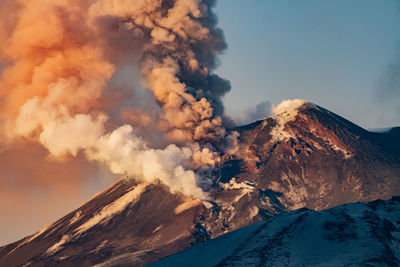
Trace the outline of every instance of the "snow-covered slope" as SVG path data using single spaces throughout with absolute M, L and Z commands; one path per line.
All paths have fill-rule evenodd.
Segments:
M 385 201 L 379 200 L 368 203 L 356 203 L 344 205 L 323 211 L 314 211 L 302 209 L 275 216 L 263 222 L 243 228 L 239 230 L 198 245 L 192 248 L 154 263 L 150 267 L 185 266 L 198 267 L 215 266 L 400 266 L 400 197 Z
M 212 171 L 209 178 L 214 181 L 208 192 L 212 201 L 204 203 L 179 194 L 173 194 L 162 184 L 139 184 L 132 180 L 121 180 L 97 195 L 77 209 L 31 236 L 0 248 L 0 266 L 94 266 L 142 266 L 191 247 L 195 244 L 211 239 L 282 213 L 304 207 L 316 210 L 322 210 L 346 203 L 360 201 L 368 202 L 378 199 L 387 199 L 400 194 L 400 139 L 395 131 L 384 133 L 371 133 L 332 113 L 314 104 L 298 102 L 288 104 L 278 109 L 273 117 L 234 129 L 240 133 L 237 151 L 224 155 L 220 168 Z
M 182 195 L 170 193 L 167 187 L 160 185 L 137 184 L 132 181 L 127 181 L 122 179 L 94 197 L 74 211 L 46 227 L 34 235 L 0 248 L 0 266 L 92 266 L 97 264 L 101 266 L 120 265 L 127 262 L 131 265 L 139 266 L 177 252 L 189 247 L 193 243 L 206 240 L 206 234 L 202 226 L 198 224 L 198 217 L 203 208 L 199 202 L 187 204 L 188 200 Z

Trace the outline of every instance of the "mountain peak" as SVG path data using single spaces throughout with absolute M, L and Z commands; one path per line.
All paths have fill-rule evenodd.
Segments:
M 400 193 L 400 159 L 397 136 L 385 133 L 372 133 L 317 105 L 301 100 L 293 100 L 276 107 L 274 116 L 236 129 L 240 134 L 238 138 L 238 149 L 233 154 L 225 155 L 220 166 L 208 174 L 214 182 L 210 187 L 209 193 L 212 200 L 206 204 L 186 197 L 180 194 L 172 194 L 167 187 L 161 184 L 140 185 L 133 181 L 121 180 L 97 195 L 80 207 L 35 235 L 0 248 L 0 266 L 24 265 L 30 262 L 32 266 L 53 265 L 73 265 L 78 262 L 85 267 L 99 264 L 108 266 L 143 265 L 172 254 L 195 244 L 288 211 L 304 208 L 322 210 L 346 203 L 360 201 L 371 201 L 378 198 L 387 199 Z

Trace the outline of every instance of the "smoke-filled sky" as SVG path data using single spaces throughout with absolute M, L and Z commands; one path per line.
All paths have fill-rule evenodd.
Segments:
M 400 6 L 397 0 L 338 0 L 330 1 L 308 0 L 218 0 L 216 12 L 219 17 L 219 24 L 224 30 L 228 46 L 226 53 L 221 57 L 222 65 L 217 72 L 232 82 L 232 90 L 224 99 L 225 106 L 232 112 L 245 109 L 264 100 L 278 103 L 284 99 L 301 98 L 311 101 L 337 113 L 366 128 L 400 126 Z
M 300 98 L 312 101 L 340 114 L 365 127 L 380 127 L 400 124 L 399 87 L 397 76 L 400 64 L 398 47 L 400 42 L 398 5 L 395 1 L 340 0 L 334 1 L 302 0 L 245 1 L 237 0 L 220 0 L 215 9 L 213 0 L 92 0 L 84 2 L 77 0 L 3 0 L 0 6 L 0 157 L 0 245 L 21 238 L 70 211 L 94 193 L 121 176 L 134 177 L 139 181 L 149 183 L 161 181 L 173 192 L 181 192 L 194 198 L 207 199 L 208 173 L 219 163 L 221 154 L 234 151 L 236 134 L 228 131 L 232 121 L 224 115 L 224 109 L 238 124 L 261 118 L 270 112 L 271 107 L 285 99 Z
M 209 199 L 207 191 L 212 182 L 210 174 L 219 164 L 222 154 L 234 150 L 238 133 L 227 130 L 232 121 L 224 116 L 222 98 L 230 89 L 230 82 L 214 73 L 218 57 L 226 48 L 223 32 L 218 26 L 214 10 L 215 0 L 92 0 L 83 2 L 78 0 L 5 0 L 0 3 L 0 152 L 4 159 L 0 164 L 1 184 L 4 214 L 1 224 L 6 224 L 12 216 L 6 213 L 14 211 L 17 218 L 26 214 L 24 202 L 16 203 L 25 196 L 38 200 L 35 194 L 43 198 L 43 191 L 64 191 L 71 182 L 78 191 L 94 178 L 93 169 L 104 168 L 111 176 L 132 179 L 139 183 L 163 183 L 173 192 L 202 200 Z M 49 196 L 47 207 L 55 204 Z M 70 195 L 77 200 L 77 193 Z M 43 211 L 38 217 L 45 218 Z M 38 203 L 39 208 L 47 203 Z M 59 187 L 51 187 L 59 182 Z

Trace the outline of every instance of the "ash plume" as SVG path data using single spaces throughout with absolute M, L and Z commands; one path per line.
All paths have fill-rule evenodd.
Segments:
M 396 52 L 393 58 L 385 68 L 378 79 L 375 86 L 376 88 L 376 95 L 379 102 L 384 103 L 393 102 L 397 103 L 400 98 L 400 47 L 399 43 Z M 400 1 L 396 0 L 395 3 L 397 6 L 397 12 L 400 12 Z M 398 115 L 400 113 L 400 106 L 398 103 L 396 106 Z
M 0 13 L 5 18 L 0 21 L 0 64 L 2 68 L 0 83 L 0 126 L 2 133 L 3 146 L 22 139 L 40 143 L 56 158 L 63 158 L 83 153 L 90 159 L 107 165 L 113 173 L 129 176 L 144 182 L 162 182 L 174 192 L 179 192 L 201 199 L 208 197 L 197 185 L 200 179 L 197 170 L 204 171 L 219 163 L 221 150 L 231 150 L 237 134 L 230 134 L 225 130 L 221 97 L 230 90 L 229 82 L 212 73 L 218 63 L 217 57 L 226 47 L 222 31 L 216 26 L 217 20 L 212 10 L 215 0 L 98 0 L 85 1 L 71 0 L 20 0 L 16 1 L 5 1 L 0 4 Z
M 269 117 L 272 113 L 271 108 L 272 110 L 272 105 L 270 101 L 266 100 L 265 100 L 256 105 L 257 106 L 247 108 L 247 109 L 234 117 L 234 121 L 236 125 L 242 125 L 246 124 Z
M 379 99 L 383 101 L 389 101 L 395 99 L 399 99 L 400 95 L 400 52 L 396 59 L 392 63 L 387 66 L 386 70 L 383 74 L 378 81 L 377 86 L 378 89 L 377 92 Z

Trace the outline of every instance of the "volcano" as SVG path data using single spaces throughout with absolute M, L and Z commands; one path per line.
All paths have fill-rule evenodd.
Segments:
M 304 208 L 315 210 L 323 210 L 347 203 L 360 201 L 367 202 L 379 199 L 387 199 L 400 194 L 400 136 L 398 127 L 383 133 L 370 132 L 323 108 L 311 103 L 305 103 L 263 120 L 232 129 L 240 134 L 236 151 L 225 155 L 219 169 L 212 175 L 213 185 L 207 190 L 211 200 L 201 202 L 179 193 L 173 195 L 165 185 L 139 183 L 131 179 L 122 179 L 95 196 L 77 209 L 33 235 L 0 248 L 0 266 L 141 266 L 151 263 L 197 244 L 249 225 L 273 218 L 273 216 Z

